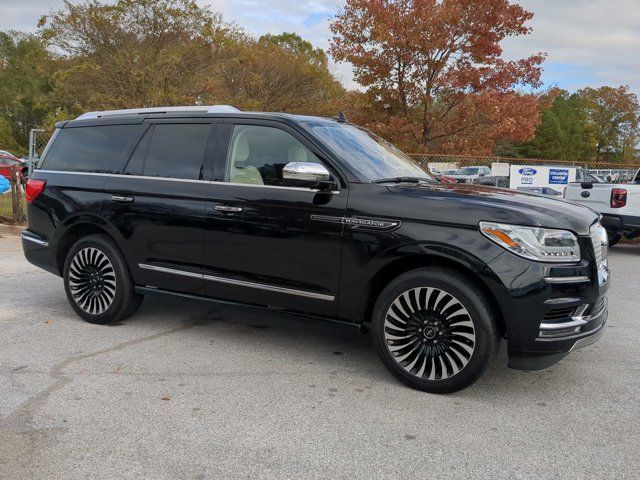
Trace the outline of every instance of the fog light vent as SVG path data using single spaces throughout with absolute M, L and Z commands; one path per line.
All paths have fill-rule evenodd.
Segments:
M 558 307 L 560 308 L 555 308 L 547 311 L 544 316 L 544 320 L 547 321 L 561 320 L 571 318 L 576 307 Z

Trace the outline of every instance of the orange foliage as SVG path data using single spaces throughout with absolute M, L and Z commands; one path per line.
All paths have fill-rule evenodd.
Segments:
M 351 115 L 406 149 L 417 151 L 435 151 L 457 153 L 490 153 L 498 140 L 524 141 L 532 137 L 539 122 L 538 99 L 533 93 L 524 93 L 518 89 L 539 87 L 543 54 L 539 53 L 526 58 L 508 61 L 502 58 L 500 43 L 506 37 L 528 34 L 530 30 L 525 24 L 533 15 L 521 7 L 506 0 L 349 0 L 331 25 L 333 35 L 330 52 L 336 60 L 353 63 L 355 80 L 366 88 L 366 92 L 352 95 L 346 102 L 353 107 Z

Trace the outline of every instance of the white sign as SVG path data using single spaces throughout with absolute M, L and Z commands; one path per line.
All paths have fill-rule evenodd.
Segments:
M 562 195 L 564 187 L 569 183 L 575 181 L 577 168 L 575 167 L 553 166 L 525 165 L 511 165 L 510 170 L 510 188 L 519 190 L 552 195 Z
M 491 176 L 500 176 L 505 177 L 509 176 L 510 172 L 510 164 L 501 162 L 493 162 L 491 165 Z

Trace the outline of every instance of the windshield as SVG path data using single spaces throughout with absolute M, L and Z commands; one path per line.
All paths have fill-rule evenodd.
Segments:
M 477 174 L 479 169 L 476 167 L 465 167 L 458 170 L 457 174 L 462 175 L 473 175 Z
M 404 153 L 387 141 L 367 130 L 350 124 L 325 122 L 306 122 L 305 125 L 337 154 L 368 181 L 399 177 L 417 177 L 433 180 L 432 175 L 428 173 Z

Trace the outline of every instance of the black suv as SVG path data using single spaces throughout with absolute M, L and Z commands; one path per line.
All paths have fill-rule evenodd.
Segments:
M 599 337 L 607 316 L 607 239 L 596 213 L 588 208 L 554 199 L 476 185 L 440 183 L 388 142 L 346 121 L 276 113 L 244 113 L 227 106 L 211 107 L 180 107 L 88 113 L 59 125 L 27 187 L 29 225 L 22 235 L 27 260 L 63 278 L 67 296 L 75 312 L 87 322 L 103 324 L 121 320 L 135 312 L 147 294 L 167 294 L 259 306 L 372 329 L 374 345 L 387 368 L 405 384 L 430 392 L 451 392 L 469 385 L 480 376 L 497 351 L 501 336 L 508 341 L 508 366 L 520 369 L 543 369 Z

